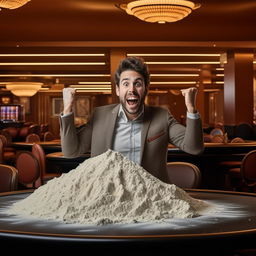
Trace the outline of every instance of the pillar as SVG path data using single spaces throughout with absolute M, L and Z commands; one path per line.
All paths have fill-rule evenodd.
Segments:
M 253 53 L 248 53 L 228 52 L 226 64 L 224 64 L 224 121 L 225 125 L 235 126 L 240 123 L 245 122 L 252 124 L 253 122 L 253 57 Z
M 110 64 L 111 80 L 112 98 L 112 102 L 115 103 L 119 102 L 119 100 L 116 94 L 116 86 L 114 78 L 116 70 L 121 60 L 126 57 L 126 53 L 123 49 L 117 48 L 110 50 Z

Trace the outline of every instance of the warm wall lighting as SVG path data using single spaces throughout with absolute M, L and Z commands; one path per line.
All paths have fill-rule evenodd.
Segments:
M 151 77 L 199 77 L 199 74 L 150 74 Z
M 194 64 L 220 64 L 220 62 L 218 61 L 190 61 L 192 62 L 186 61 L 188 62 L 184 61 L 179 62 L 177 61 L 164 61 L 166 62 L 162 61 L 157 62 L 155 61 L 156 62 L 150 61 L 146 61 L 146 64 L 151 65 L 161 65 L 178 64 L 186 64 L 184 65 L 189 64 L 187 65 Z
M 131 54 L 127 54 L 127 56 L 133 56 L 150 57 L 220 57 L 220 54 L 197 53 L 175 53 L 171 54 L 167 53 L 153 53 L 155 54 L 147 53 L 129 53 Z
M 15 65 L 21 66 L 25 66 L 29 65 L 33 66 L 33 65 L 37 66 L 52 65 L 104 65 L 107 63 L 103 62 L 7 62 L 5 63 L 1 62 L 0 65 L 3 66 L 17 66 Z
M 34 54 L 0 54 L 0 57 L 94 57 L 105 56 L 105 54 L 103 53 L 83 53 L 61 54 L 54 54 L 56 53 L 49 54 L 51 53 L 43 54 L 38 53 Z
M 144 21 L 154 23 L 154 22 L 161 23 L 171 22 L 175 22 L 184 18 L 190 14 L 194 10 L 200 7 L 200 4 L 195 4 L 194 2 L 185 0 L 136 0 L 138 1 L 133 1 L 127 4 L 121 4 L 117 6 L 126 11 L 128 15 L 132 15 Z
M 6 89 L 12 91 L 10 92 L 16 96 L 21 97 L 30 97 L 35 95 L 40 89 L 43 84 L 44 83 L 30 82 L 11 82 L 6 84 Z
M 0 77 L 19 77 L 23 76 L 28 77 L 110 77 L 110 74 L 0 74 Z
M 24 5 L 31 0 L 0 0 L 0 8 L 13 9 L 19 8 L 20 7 Z

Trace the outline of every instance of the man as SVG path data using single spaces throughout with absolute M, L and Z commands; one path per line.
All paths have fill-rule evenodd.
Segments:
M 75 157 L 83 153 L 90 151 L 92 157 L 103 153 L 110 148 L 123 154 L 131 160 L 139 164 L 150 173 L 163 181 L 167 181 L 166 163 L 167 155 L 167 148 L 169 143 L 173 144 L 189 154 L 199 154 L 204 150 L 203 141 L 203 136 L 201 120 L 195 106 L 197 88 L 189 88 L 182 91 L 187 109 L 187 116 L 186 127 L 178 123 L 167 110 L 159 107 L 147 106 L 144 103 L 148 91 L 150 78 L 147 66 L 142 59 L 135 57 L 128 57 L 121 61 L 115 75 L 116 93 L 120 100 L 120 104 L 114 104 L 96 108 L 89 122 L 80 129 L 76 129 L 74 122 L 74 115 L 72 111 L 74 100 L 75 90 L 71 88 L 65 88 L 63 91 L 64 109 L 63 114 L 60 119 L 62 151 L 65 157 Z

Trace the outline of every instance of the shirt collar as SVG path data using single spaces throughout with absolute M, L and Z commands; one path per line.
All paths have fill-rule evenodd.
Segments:
M 127 122 L 131 120 L 128 120 L 127 116 L 121 104 L 120 105 L 119 111 L 118 113 L 118 117 L 123 119 Z M 144 113 L 144 104 L 142 110 L 136 118 L 130 121 L 141 121 L 143 117 Z

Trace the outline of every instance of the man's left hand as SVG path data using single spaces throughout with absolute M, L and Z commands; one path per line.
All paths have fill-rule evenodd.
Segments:
M 187 108 L 187 111 L 191 113 L 195 113 L 197 112 L 196 108 L 195 104 L 196 106 L 196 102 L 197 88 L 195 87 L 190 87 L 192 88 L 184 89 L 181 90 L 182 94 L 185 98 L 185 104 Z

